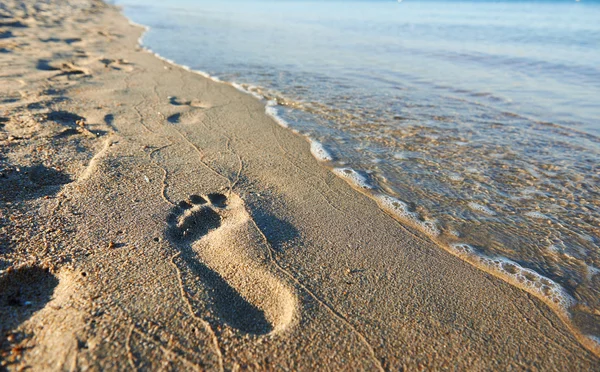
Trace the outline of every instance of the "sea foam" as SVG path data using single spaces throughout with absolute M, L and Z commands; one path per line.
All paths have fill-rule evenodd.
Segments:
M 492 257 L 484 255 L 472 246 L 464 243 L 455 243 L 449 245 L 450 251 L 472 263 L 488 271 L 492 272 L 508 282 L 517 286 L 549 302 L 565 313 L 569 308 L 575 304 L 575 301 L 559 284 L 531 269 L 523 267 L 517 263 L 505 257 L 499 256 Z
M 436 237 L 440 235 L 441 232 L 436 221 L 422 219 L 417 212 L 410 211 L 408 204 L 396 198 L 390 196 L 388 195 L 381 194 L 373 196 L 382 209 L 387 211 L 400 219 L 405 221 L 413 225 L 426 234 L 432 237 Z
M 373 186 L 369 183 L 367 178 L 353 169 L 349 168 L 334 168 L 333 173 L 340 177 L 345 179 L 354 185 L 360 188 L 365 189 L 373 189 Z
M 470 208 L 474 210 L 491 216 L 495 216 L 496 214 L 496 212 L 485 206 L 474 202 L 469 202 L 468 205 Z
M 274 100 L 269 100 L 266 104 L 265 109 L 265 113 L 272 118 L 273 118 L 276 123 L 285 128 L 289 128 L 289 124 L 284 119 L 279 116 L 276 108 L 277 104 L 278 103 Z
M 550 218 L 546 215 L 540 212 L 534 211 L 529 211 L 531 212 L 526 212 L 525 215 L 526 216 L 533 218 L 540 219 L 546 219 Z
M 321 143 L 313 139 L 309 138 L 310 144 L 311 144 L 310 149 L 310 150 L 312 154 L 317 160 L 322 161 L 332 161 L 333 157 L 331 155 L 325 148 Z
M 234 82 L 231 82 L 231 85 L 239 91 L 253 96 L 259 100 L 263 100 L 265 97 L 260 94 L 256 92 L 256 87 L 252 85 L 247 85 Z

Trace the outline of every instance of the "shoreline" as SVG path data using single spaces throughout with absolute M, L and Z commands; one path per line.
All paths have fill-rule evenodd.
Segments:
M 253 85 L 245 89 L 240 83 L 225 81 L 202 70 L 196 70 L 161 55 L 143 44 L 144 35 L 152 28 L 132 21 L 121 12 L 130 24 L 143 30 L 138 40 L 138 45 L 147 52 L 160 59 L 174 66 L 199 75 L 214 82 L 228 85 L 245 94 L 252 96 L 265 104 L 265 114 L 273 119 L 280 126 L 291 131 L 310 144 L 310 152 L 318 163 L 346 182 L 353 188 L 377 203 L 381 210 L 402 224 L 409 225 L 423 234 L 440 248 L 469 264 L 502 280 L 538 298 L 553 310 L 585 347 L 600 356 L 600 340 L 599 336 L 584 334 L 571 320 L 572 312 L 576 311 L 577 301 L 560 285 L 552 280 L 529 268 L 523 267 L 516 262 L 502 256 L 488 256 L 480 252 L 473 246 L 467 243 L 459 241 L 451 242 L 439 238 L 440 232 L 434 221 L 430 222 L 424 219 L 416 212 L 410 210 L 407 203 L 383 192 L 373 190 L 374 188 L 362 174 L 351 168 L 337 168 L 328 163 L 333 159 L 328 150 L 319 142 L 304 134 L 300 134 L 297 130 L 291 128 L 284 118 L 278 115 L 277 110 L 278 102 L 252 90 Z M 592 324 L 589 328 L 595 328 Z M 594 134 L 585 133 L 590 136 Z
M 26 82 L 25 105 L 18 100 L 2 106 L 9 120 L 3 129 L 14 132 L 10 151 L 2 154 L 15 168 L 31 167 L 23 149 L 35 147 L 56 155 L 38 176 L 15 171 L 8 175 L 12 183 L 10 206 L 3 197 L 2 214 L 15 216 L 16 209 L 41 213 L 42 217 L 4 225 L 7 236 L 22 230 L 31 234 L 29 241 L 7 241 L 1 268 L 4 293 L 13 289 L 23 272 L 35 271 L 31 292 L 49 278 L 57 284 L 36 297 L 33 313 L 28 304 L 8 330 L 26 349 L 9 367 L 27 365 L 57 369 L 61 362 L 105 368 L 158 367 L 161 363 L 218 370 L 242 367 L 308 369 L 326 363 L 333 368 L 351 365 L 358 369 L 441 368 L 449 363 L 467 368 L 489 368 L 502 366 L 593 367 L 598 357 L 582 348 L 558 317 L 537 299 L 470 266 L 383 212 L 376 204 L 314 160 L 307 142 L 266 115 L 264 103 L 228 84 L 216 84 L 179 66 L 170 65 L 135 46 L 139 32 L 114 7 L 98 4 L 82 23 L 66 16 L 60 25 L 22 31 L 26 43 L 37 44 L 40 32 L 50 32 L 57 39 L 83 39 L 41 52 L 23 44 L 24 51 L 7 53 L 29 62 L 14 68 L 8 90 L 20 93 L 18 79 Z M 36 121 L 20 126 L 14 121 L 29 111 Z M 53 69 L 36 70 L 34 62 L 46 59 Z M 251 317 L 227 310 L 237 306 Z M 48 247 L 32 248 L 32 244 L 46 241 Z M 62 91 L 47 99 L 49 89 Z M 538 339 L 552 340 L 544 346 Z

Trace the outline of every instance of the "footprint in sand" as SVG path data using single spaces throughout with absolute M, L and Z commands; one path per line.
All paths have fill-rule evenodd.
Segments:
M 68 76 L 75 75 L 87 76 L 91 76 L 91 71 L 87 68 L 80 66 L 76 64 L 72 61 L 51 61 L 43 59 L 39 59 L 36 66 L 38 70 L 47 71 L 56 71 L 59 73 L 55 77 L 64 75 Z
M 188 100 L 183 100 L 177 97 L 169 97 L 169 101 L 171 105 L 178 106 L 188 106 L 197 108 L 201 108 L 205 109 L 213 107 L 209 104 L 196 99 Z
M 293 322 L 297 307 L 297 299 L 292 290 L 281 280 L 271 273 L 268 263 L 265 243 L 260 232 L 245 209 L 243 202 L 237 195 L 210 194 L 205 196 L 193 195 L 189 197 L 189 201 L 183 201 L 169 214 L 167 235 L 170 240 L 181 252 L 181 256 L 194 273 L 211 291 L 211 302 L 208 306 L 213 308 L 220 321 L 245 333 L 264 334 L 283 330 Z
M 122 70 L 128 72 L 132 72 L 134 69 L 133 64 L 124 59 L 116 59 L 102 58 L 98 61 L 103 64 L 105 68 L 110 68 L 116 70 Z
M 17 361 L 21 356 L 11 352 L 16 347 L 22 347 L 24 335 L 13 331 L 49 302 L 58 283 L 58 279 L 46 269 L 34 266 L 21 268 L 9 271 L 0 277 L 0 323 L 0 359 L 4 359 L 9 364 Z
M 53 273 L 47 268 L 36 266 L 25 266 L 7 270 L 0 274 L 0 370 L 23 370 L 27 368 L 38 370 L 53 370 L 64 369 L 65 361 L 75 361 L 76 368 L 82 370 L 89 369 L 91 350 L 88 345 L 95 345 L 95 336 L 85 332 L 87 315 L 80 305 L 87 301 L 80 291 L 80 279 L 83 273 L 63 269 L 60 273 Z

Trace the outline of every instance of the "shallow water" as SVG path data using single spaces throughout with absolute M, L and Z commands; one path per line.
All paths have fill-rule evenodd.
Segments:
M 600 336 L 600 132 L 600 2 L 534 2 L 334 1 L 154 1 L 122 0 L 127 17 L 151 28 L 142 43 L 166 58 L 240 86 L 273 102 L 269 110 L 277 114 L 285 125 L 314 140 L 313 153 L 338 174 L 374 196 L 383 208 L 427 233 L 448 250 L 575 314 L 574 322 L 584 334 Z

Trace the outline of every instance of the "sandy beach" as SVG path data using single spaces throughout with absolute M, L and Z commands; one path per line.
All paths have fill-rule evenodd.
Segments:
M 309 143 L 265 115 L 265 103 L 226 84 L 216 82 L 156 57 L 137 45 L 144 28 L 130 24 L 117 8 L 92 0 L 34 2 L 9 0 L 0 4 L 0 370 L 73 370 L 596 370 L 600 362 L 593 342 L 573 332 L 568 323 L 536 297 L 478 269 L 442 249 L 422 233 L 397 221 L 379 208 L 378 204 L 332 173 L 311 155 Z M 592 314 L 576 321 L 598 326 Z

